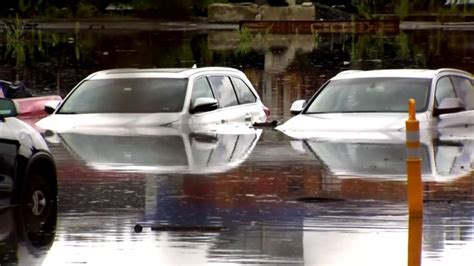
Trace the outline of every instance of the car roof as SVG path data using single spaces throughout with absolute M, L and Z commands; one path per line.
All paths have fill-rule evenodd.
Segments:
M 200 68 L 147 68 L 143 69 L 137 68 L 121 68 L 104 70 L 92 73 L 85 79 L 90 80 L 104 79 L 127 78 L 188 78 L 193 75 L 201 73 L 205 74 L 216 73 L 230 73 L 240 75 L 243 73 L 241 71 L 233 68 L 223 67 L 202 67 Z
M 433 79 L 436 75 L 447 72 L 451 74 L 459 74 L 464 75 L 471 76 L 471 74 L 467 72 L 461 70 L 455 69 L 444 68 L 442 69 L 433 70 L 429 69 L 394 69 L 372 70 L 365 71 L 357 70 L 349 70 L 341 72 L 331 79 L 332 80 L 352 79 L 359 78 L 380 78 L 385 77 L 408 78 L 416 78 Z

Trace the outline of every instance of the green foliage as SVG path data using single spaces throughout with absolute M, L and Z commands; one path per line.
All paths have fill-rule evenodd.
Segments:
M 359 14 L 363 17 L 367 19 L 369 19 L 371 18 L 372 10 L 371 5 L 373 0 L 356 0 L 358 1 L 353 1 L 353 3 L 356 7 L 358 11 Z
M 73 15 L 69 8 L 60 8 L 53 6 L 51 6 L 47 8 L 44 13 L 45 18 L 50 19 L 54 19 L 69 18 L 73 17 Z
M 409 5 L 409 0 L 398 0 L 396 5 L 395 8 L 395 12 L 400 18 L 401 19 L 405 18 L 409 13 L 410 6 Z
M 408 59 L 410 55 L 410 50 L 408 36 L 407 34 L 402 32 L 396 37 L 395 38 L 395 42 L 398 43 L 399 48 L 398 51 L 398 57 L 402 59 Z
M 76 12 L 76 17 L 81 18 L 88 18 L 96 16 L 98 11 L 97 10 L 93 5 L 81 2 L 79 2 Z
M 239 43 L 238 47 L 237 52 L 241 54 L 245 54 L 249 53 L 252 49 L 252 33 L 246 28 L 244 28 L 239 31 Z
M 18 6 L 20 11 L 23 12 L 25 12 L 27 9 L 27 7 L 25 3 L 25 0 L 19 0 Z
M 22 15 L 31 16 L 35 16 L 38 12 L 39 11 L 44 9 L 45 8 L 45 4 L 43 0 L 19 0 L 18 3 L 18 10 Z
M 322 39 L 321 36 L 317 30 L 313 30 L 312 28 L 312 35 L 315 43 L 315 47 L 318 47 Z
M 5 35 L 6 48 L 6 52 L 5 57 L 9 57 L 10 56 L 16 59 L 16 66 L 20 66 L 25 62 L 26 56 L 24 45 L 24 23 L 19 19 L 18 14 L 14 22 L 4 22 L 6 30 Z

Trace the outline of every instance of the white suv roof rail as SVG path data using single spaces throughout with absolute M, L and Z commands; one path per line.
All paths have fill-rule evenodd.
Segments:
M 455 72 L 466 75 L 471 76 L 472 76 L 472 74 L 466 71 L 458 69 L 450 68 L 441 68 L 437 71 L 439 75 L 439 73 L 448 72 Z
M 361 72 L 364 70 L 344 70 L 346 71 L 339 72 L 335 77 L 341 76 L 349 74 L 358 73 L 356 72 Z
M 192 75 L 196 73 L 208 72 L 217 71 L 223 71 L 228 72 L 239 73 L 243 72 L 238 69 L 227 67 L 197 67 L 193 66 L 192 68 L 120 68 L 101 70 L 90 74 L 86 79 L 92 79 L 97 76 L 103 75 L 114 74 L 142 73 L 173 73 L 177 74 L 181 73 L 184 77 Z

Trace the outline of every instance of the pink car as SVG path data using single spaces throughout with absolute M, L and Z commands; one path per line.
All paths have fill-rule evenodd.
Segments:
M 13 99 L 13 100 L 17 106 L 19 113 L 20 117 L 25 116 L 43 116 L 47 115 L 44 109 L 46 103 L 53 101 L 62 100 L 61 96 L 57 95 L 52 95 L 50 96 L 43 96 L 23 98 Z
M 22 83 L 18 84 L 14 84 L 10 82 L 6 81 L 0 80 L 0 98 L 11 98 L 14 102 L 17 108 L 19 114 L 18 118 L 27 122 L 28 124 L 33 125 L 37 121 L 48 114 L 44 110 L 46 104 L 51 101 L 61 101 L 62 99 L 60 95 L 42 96 L 32 97 L 25 87 Z

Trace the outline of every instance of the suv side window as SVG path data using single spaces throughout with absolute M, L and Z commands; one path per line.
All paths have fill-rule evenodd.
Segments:
M 252 92 L 250 88 L 245 84 L 245 82 L 238 78 L 232 78 L 233 83 L 234 83 L 238 98 L 240 104 L 254 103 L 256 101 L 256 97 Z
M 238 105 L 238 101 L 236 95 L 229 77 L 219 76 L 210 76 L 209 80 L 213 89 L 217 96 L 218 101 L 221 108 L 237 105 Z
M 203 77 L 196 80 L 193 86 L 193 89 L 191 99 L 191 104 L 193 104 L 195 100 L 196 99 L 202 97 L 214 98 L 214 96 L 212 90 L 208 81 L 207 78 Z
M 467 78 L 458 76 L 452 76 L 452 80 L 454 84 L 456 92 L 458 96 L 465 104 L 466 110 L 474 110 L 474 88 L 473 84 L 471 80 Z
M 455 94 L 454 88 L 449 77 L 447 76 L 439 79 L 437 83 L 435 95 L 435 106 L 437 106 L 441 103 L 443 99 L 448 98 L 452 98 L 456 97 L 456 92 Z

